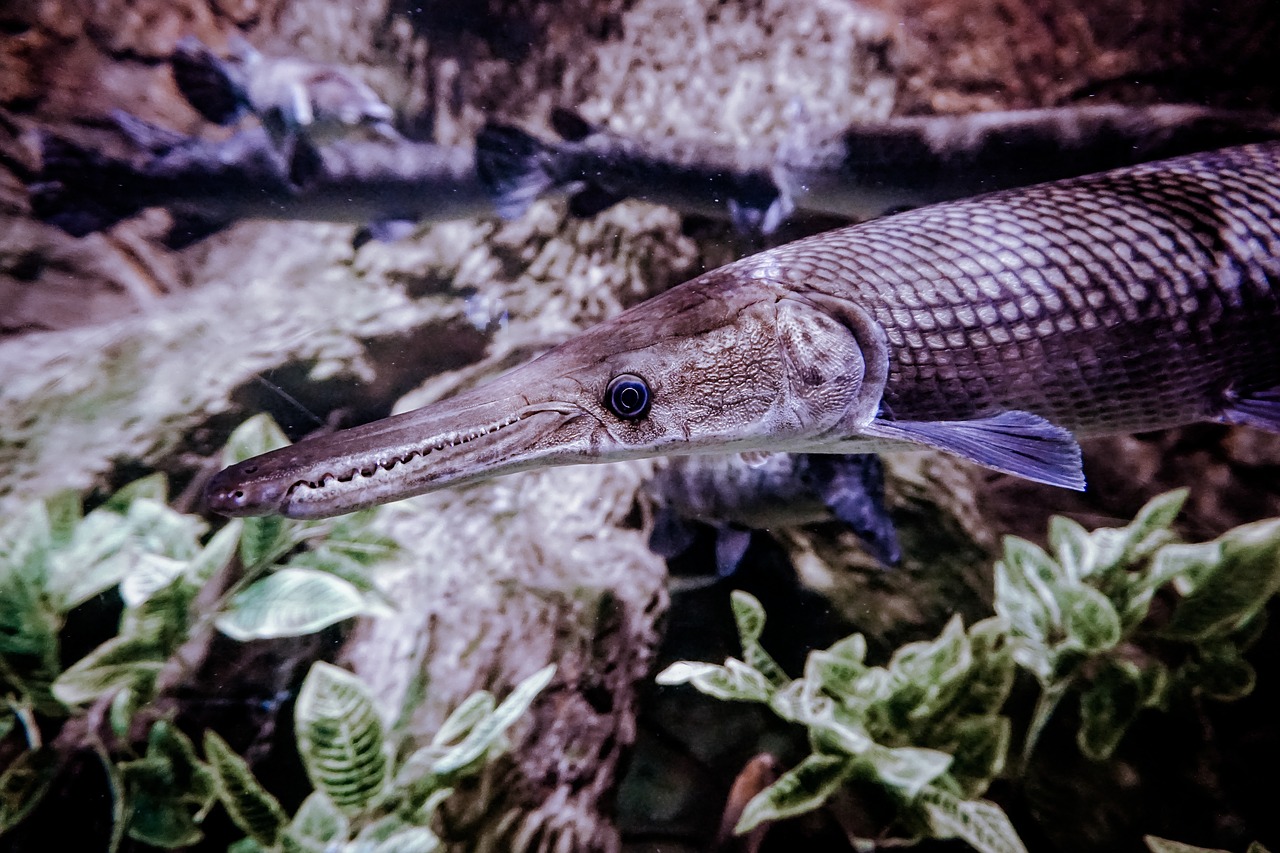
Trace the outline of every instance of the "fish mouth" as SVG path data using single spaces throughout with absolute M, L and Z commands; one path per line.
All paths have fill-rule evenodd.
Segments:
M 302 519 L 325 518 L 428 492 L 546 464 L 549 459 L 580 455 L 593 418 L 577 406 L 554 401 L 530 402 L 521 395 L 493 400 L 489 389 L 483 388 L 412 412 L 292 445 L 233 465 L 214 475 L 206 489 L 206 504 L 212 511 L 228 516 L 280 515 Z M 482 401 L 477 392 L 487 392 Z

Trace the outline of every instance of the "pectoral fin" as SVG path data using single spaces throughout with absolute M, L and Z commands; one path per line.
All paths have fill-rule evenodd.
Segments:
M 1080 447 L 1070 432 L 1037 415 L 1022 411 L 1009 411 L 991 417 L 961 421 L 898 421 L 875 419 L 862 431 L 866 436 L 913 443 L 949 452 L 989 468 L 1037 482 L 1081 491 L 1085 488 Z
M 1226 423 L 1244 425 L 1275 433 L 1280 433 L 1280 387 L 1243 394 L 1230 394 L 1220 420 Z

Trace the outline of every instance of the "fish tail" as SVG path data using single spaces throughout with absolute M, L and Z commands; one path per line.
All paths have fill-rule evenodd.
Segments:
M 188 103 L 207 120 L 220 125 L 228 125 L 237 120 L 245 111 L 247 100 L 244 85 L 230 63 L 214 54 L 209 47 L 194 36 L 186 36 L 177 43 L 170 58 L 170 67 L 176 85 Z
M 496 210 L 504 219 L 514 219 L 524 214 L 532 203 L 559 186 L 556 148 L 521 129 L 496 123 L 488 123 L 477 133 L 476 144 L 477 171 L 493 199 Z
M 137 194 L 120 191 L 129 185 L 135 176 L 134 170 L 127 164 L 62 137 L 43 132 L 40 136 L 41 166 L 37 179 L 28 187 L 29 203 L 33 217 L 57 227 L 73 236 L 81 237 L 107 228 L 139 211 L 142 206 L 131 201 Z

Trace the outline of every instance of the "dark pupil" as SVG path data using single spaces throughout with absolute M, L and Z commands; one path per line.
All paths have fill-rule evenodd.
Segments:
M 645 383 L 637 377 L 629 376 L 615 378 L 608 389 L 607 402 L 610 409 L 617 415 L 624 418 L 638 418 L 646 412 L 649 404 L 649 390 Z

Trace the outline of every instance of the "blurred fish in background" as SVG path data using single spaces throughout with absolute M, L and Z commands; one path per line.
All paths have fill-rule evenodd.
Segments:
M 699 525 L 709 526 L 715 531 L 716 574 L 726 578 L 734 572 L 750 544 L 752 533 L 776 527 L 836 521 L 846 523 L 858 536 L 870 554 L 883 566 L 897 565 L 901 555 L 896 530 L 885 503 L 884 465 L 876 454 L 824 454 L 780 453 L 744 458 L 740 455 L 698 455 L 671 457 L 644 488 L 656 507 L 650 548 L 667 559 L 683 554 L 695 541 Z
M 281 148 L 300 135 L 314 146 L 367 133 L 394 141 L 400 137 L 393 127 L 396 112 L 350 69 L 335 64 L 314 62 L 296 57 L 265 57 L 240 36 L 231 38 L 231 55 L 222 59 L 199 39 L 189 36 L 178 41 L 170 61 L 174 81 L 186 100 L 206 119 L 218 125 L 232 125 L 248 114 L 254 114 Z

